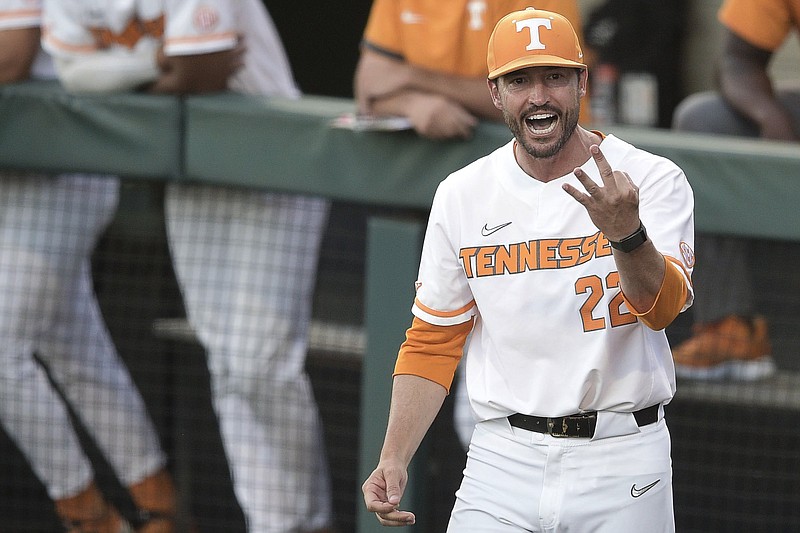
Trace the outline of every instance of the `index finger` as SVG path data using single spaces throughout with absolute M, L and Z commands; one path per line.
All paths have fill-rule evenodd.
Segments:
M 613 179 L 613 170 L 597 144 L 590 145 L 590 152 L 597 166 L 604 185 L 608 185 L 609 181 Z
M 395 510 L 387 513 L 375 513 L 378 519 L 382 525 L 391 526 L 396 526 L 413 525 L 415 522 L 415 515 L 408 511 Z

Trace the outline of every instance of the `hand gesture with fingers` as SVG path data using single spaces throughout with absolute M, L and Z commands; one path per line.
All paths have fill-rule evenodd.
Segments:
M 374 513 L 382 526 L 399 526 L 414 525 L 416 516 L 411 512 L 398 510 L 398 507 L 407 482 L 407 473 L 405 469 L 398 466 L 392 466 L 382 462 L 372 473 L 362 486 L 362 490 L 367 510 Z
M 586 193 L 581 192 L 572 185 L 564 184 L 563 189 L 585 207 L 591 219 L 596 226 L 609 240 L 618 241 L 635 232 L 639 227 L 639 192 L 637 187 L 626 172 L 612 169 L 598 145 L 594 144 L 590 148 L 590 152 L 598 168 L 602 182 L 602 186 L 598 185 L 580 167 L 574 170 L 575 175 L 585 189 Z

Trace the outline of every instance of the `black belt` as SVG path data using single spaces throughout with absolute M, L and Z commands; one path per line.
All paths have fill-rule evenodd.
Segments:
M 558 437 L 569 437 L 590 438 L 594 436 L 597 420 L 597 412 L 588 412 L 568 416 L 551 418 L 525 415 L 517 413 L 508 416 L 509 423 L 514 427 Z M 658 421 L 659 403 L 632 413 L 638 426 L 642 427 Z

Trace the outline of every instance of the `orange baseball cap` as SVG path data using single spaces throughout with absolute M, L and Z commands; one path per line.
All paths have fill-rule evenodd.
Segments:
M 528 8 L 524 10 L 512 12 L 498 21 L 489 39 L 487 61 L 489 73 L 488 78 L 495 79 L 507 73 L 527 67 L 540 66 L 561 66 L 587 69 L 583 62 L 583 53 L 577 36 L 571 23 L 562 15 L 552 12 Z

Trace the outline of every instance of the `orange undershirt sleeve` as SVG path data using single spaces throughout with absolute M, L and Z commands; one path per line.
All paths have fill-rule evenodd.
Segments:
M 474 318 L 464 323 L 451 326 L 443 326 L 433 325 L 415 317 L 410 328 L 406 331 L 406 339 L 400 348 L 393 375 L 414 375 L 428 379 L 441 385 L 449 392 L 457 366 L 462 356 L 467 337 L 471 331 L 474 323 Z
M 680 313 L 686 301 L 688 290 L 683 273 L 683 267 L 678 261 L 670 257 L 665 257 L 665 273 L 660 290 L 653 305 L 648 311 L 640 313 L 625 299 L 627 305 L 631 312 L 650 328 L 657 331 L 666 328 Z

